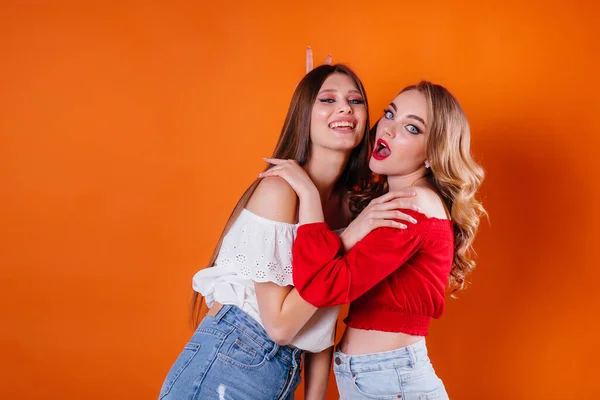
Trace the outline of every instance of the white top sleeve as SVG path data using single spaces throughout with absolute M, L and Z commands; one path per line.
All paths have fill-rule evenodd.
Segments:
M 273 282 L 281 286 L 292 285 L 292 248 L 297 231 L 298 225 L 269 220 L 244 209 L 233 224 L 223 240 L 214 266 L 197 271 L 193 279 L 193 288 L 204 296 L 207 305 L 211 307 L 214 302 L 235 305 L 247 313 L 262 325 L 254 286 L 254 282 Z M 292 345 L 308 351 L 317 352 L 333 345 L 336 324 L 339 307 L 332 307 L 318 310 L 292 341 Z
M 233 266 L 239 275 L 246 277 L 255 282 L 273 282 L 281 286 L 292 285 L 292 246 L 296 236 L 298 225 L 269 220 L 254 214 L 244 209 L 227 234 L 224 238 L 215 265 L 228 268 Z

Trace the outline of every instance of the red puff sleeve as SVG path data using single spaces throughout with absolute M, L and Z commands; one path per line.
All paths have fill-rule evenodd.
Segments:
M 356 299 L 383 280 L 416 253 L 422 244 L 422 236 L 410 229 L 379 228 L 371 232 L 346 253 L 340 256 L 341 239 L 329 229 L 326 223 L 313 223 L 300 226 L 293 247 L 293 282 L 300 294 L 306 301 L 319 308 L 349 303 Z

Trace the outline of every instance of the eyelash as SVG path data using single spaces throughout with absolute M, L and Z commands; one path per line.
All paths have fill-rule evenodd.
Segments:
M 416 135 L 421 133 L 421 130 L 416 126 L 412 124 L 409 124 L 404 127 L 411 133 L 411 134 Z M 393 119 L 394 114 L 391 110 L 387 109 L 384 109 L 384 118 L 391 120 Z M 417 132 L 413 132 L 407 128 L 411 126 L 414 127 L 416 131 Z M 391 117 L 387 118 L 388 113 L 391 114 Z
M 414 135 L 420 134 L 421 133 L 420 129 L 416 126 L 412 124 L 408 124 L 407 126 L 406 124 L 406 127 L 409 132 L 410 133 Z M 408 129 L 409 126 L 410 128 L 410 126 L 414 127 L 416 131 L 417 132 L 413 132 Z
M 364 104 L 364 100 L 360 99 L 352 99 L 347 101 L 351 104 L 359 105 L 357 104 Z M 319 101 L 323 103 L 333 104 L 335 101 L 334 99 L 320 99 Z

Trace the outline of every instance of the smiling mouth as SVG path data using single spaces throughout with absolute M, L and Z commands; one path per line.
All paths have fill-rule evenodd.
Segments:
M 348 121 L 335 121 L 337 122 L 333 122 L 328 125 L 330 129 L 342 131 L 350 131 L 354 129 L 356 125 L 354 122 Z
M 384 140 L 380 139 L 378 139 L 375 148 L 373 152 L 373 157 L 378 160 L 382 160 L 386 158 L 391 155 L 391 151 L 388 146 L 388 145 Z

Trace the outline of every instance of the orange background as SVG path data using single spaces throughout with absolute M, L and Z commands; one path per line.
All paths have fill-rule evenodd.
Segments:
M 311 44 L 319 61 L 329 52 L 356 70 L 367 87 L 373 117 L 406 85 L 424 77 L 447 86 L 461 101 L 472 123 L 474 154 L 488 172 L 481 195 L 491 216 L 491 225 L 483 224 L 476 242 L 480 262 L 470 289 L 448 304 L 444 319 L 434 322 L 429 343 L 433 363 L 453 399 L 592 399 L 598 392 L 598 265 L 595 251 L 599 221 L 598 102 L 599 11 L 581 1 L 526 3 L 506 1 L 500 3 L 431 1 L 419 6 L 414 2 L 313 1 L 282 3 L 176 1 L 168 2 L 47 2 L 2 0 L 0 7 L 0 122 L 1 330 L 0 397 L 4 399 L 156 399 L 164 376 L 191 333 L 186 322 L 192 275 L 206 262 L 235 201 L 264 165 L 260 158 L 270 154 L 281 127 L 292 91 L 304 72 L 304 46 Z M 328 399 L 337 398 L 332 379 Z

